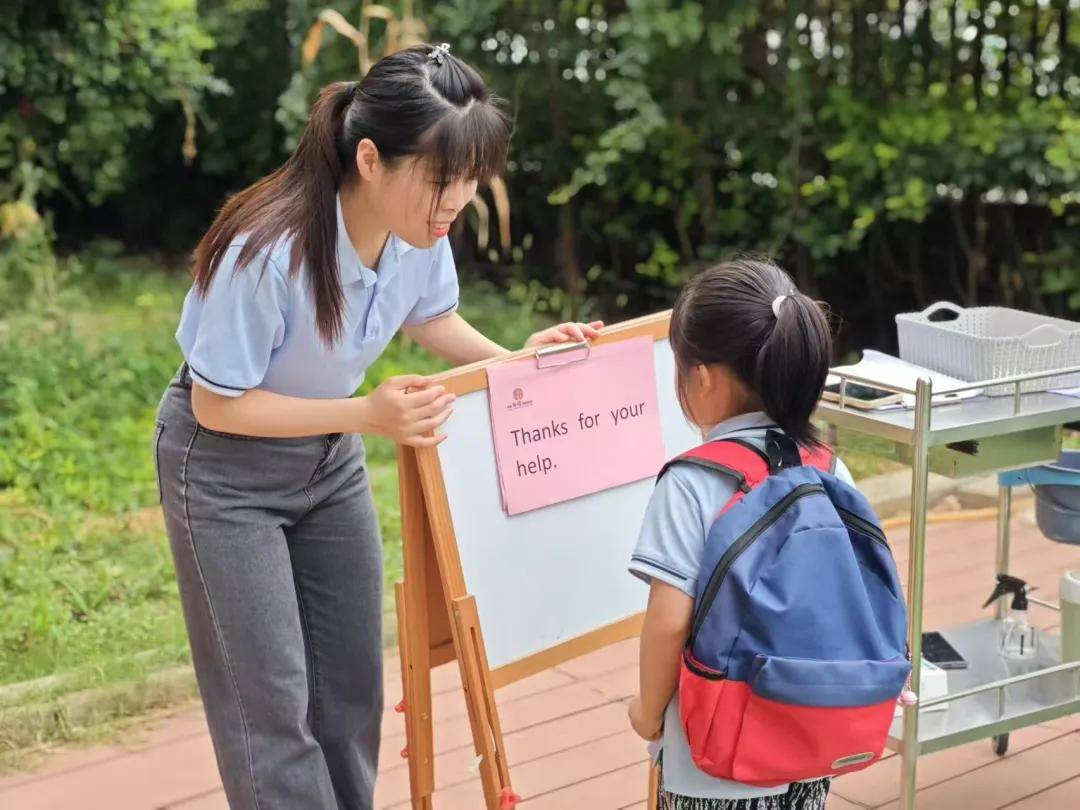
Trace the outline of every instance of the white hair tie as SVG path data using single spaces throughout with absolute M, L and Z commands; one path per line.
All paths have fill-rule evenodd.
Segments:
M 779 319 L 780 315 L 780 308 L 782 304 L 788 297 L 787 295 L 782 295 L 775 298 L 772 303 L 772 310 L 776 318 Z
M 439 45 L 434 47 L 428 55 L 428 60 L 434 62 L 439 66 L 443 65 L 446 57 L 450 52 L 451 48 L 450 44 L 444 42 Z

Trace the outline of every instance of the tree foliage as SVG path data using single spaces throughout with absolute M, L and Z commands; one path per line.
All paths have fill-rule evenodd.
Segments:
M 834 301 L 862 340 L 890 341 L 892 313 L 945 297 L 969 304 L 992 301 L 1066 314 L 1080 310 L 1080 56 L 1080 1 L 1064 0 L 451 0 L 407 3 L 384 2 L 396 16 L 410 10 L 421 16 L 435 41 L 449 41 L 507 100 L 516 120 L 508 173 L 516 246 L 509 268 L 502 257 L 470 256 L 491 275 L 511 273 L 523 295 L 573 315 L 589 307 L 629 313 L 663 306 L 690 272 L 736 249 L 777 254 L 807 290 Z M 0 141 L 47 173 L 43 187 L 71 186 L 89 200 L 127 206 L 136 222 L 141 211 L 184 223 L 190 244 L 224 197 L 276 165 L 295 141 L 318 85 L 357 74 L 355 47 L 343 37 L 325 39 L 316 64 L 303 65 L 299 57 L 305 34 L 326 7 L 357 23 L 368 4 L 353 0 L 202 0 L 196 17 L 193 0 L 98 0 L 89 4 L 52 0 L 62 31 L 54 35 L 36 10 L 2 23 L 20 47 L 4 53 Z M 184 121 L 177 104 L 186 96 L 197 104 L 199 153 L 187 171 L 174 170 Z M 183 193 L 169 195 L 170 217 L 160 216 L 151 197 L 164 175 Z M 374 24 L 368 31 L 373 54 L 387 33 Z M 150 136 L 140 136 L 156 113 L 159 123 Z M 142 180 L 124 187 L 125 171 Z
M 95 204 L 124 190 L 132 169 L 127 153 L 135 137 L 151 129 L 157 116 L 168 107 L 186 109 L 194 116 L 204 96 L 225 87 L 214 79 L 204 56 L 214 44 L 199 21 L 195 0 L 46 0 L 18 3 L 14 11 L 0 16 L 0 171 L 13 173 L 19 162 L 28 161 L 41 170 L 41 191 L 60 191 Z M 186 147 L 190 160 L 193 143 L 180 138 L 171 146 L 177 155 Z
M 1080 164 L 1077 3 L 968 0 L 802 0 L 795 2 L 688 2 L 629 0 L 625 3 L 474 3 L 438 4 L 435 16 L 518 106 L 513 189 L 544 187 L 551 207 L 573 209 L 555 254 L 563 268 L 586 267 L 583 289 L 617 297 L 636 309 L 664 298 L 694 269 L 733 249 L 757 249 L 779 255 L 807 288 L 845 302 L 884 338 L 897 306 L 921 306 L 941 296 L 969 303 L 997 300 L 1035 309 L 1080 310 L 1080 246 L 1076 234 Z M 537 207 L 548 234 L 559 233 L 559 214 Z M 534 104 L 547 104 L 550 115 L 530 114 Z M 522 182 L 534 172 L 547 182 Z

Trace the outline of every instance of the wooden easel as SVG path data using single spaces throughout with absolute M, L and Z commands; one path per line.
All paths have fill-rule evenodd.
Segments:
M 475 599 L 467 590 L 437 448 L 398 447 L 398 459 L 404 557 L 404 580 L 395 586 L 404 699 L 398 707 L 404 714 L 413 810 L 433 810 L 434 752 L 430 669 L 456 659 L 459 664 L 486 810 L 510 810 L 519 800 L 512 788 L 494 690 L 600 648 L 639 635 L 642 618 L 641 614 L 610 624 L 492 671 L 489 665 Z M 645 335 L 661 340 L 667 336 L 669 314 L 661 313 L 612 327 L 598 340 L 599 344 Z M 441 376 L 437 381 L 459 395 L 487 387 L 485 364 L 476 364 Z M 650 775 L 650 807 L 654 806 L 656 773 Z M 532 352 L 524 351 L 517 356 L 528 357 Z

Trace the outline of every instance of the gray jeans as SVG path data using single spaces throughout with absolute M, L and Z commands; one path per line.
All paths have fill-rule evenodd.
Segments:
M 185 365 L 171 382 L 159 406 L 154 448 L 159 487 L 196 673 L 226 794 L 232 810 L 371 810 L 377 766 L 382 708 L 381 613 L 381 544 L 360 435 L 351 434 L 282 439 L 240 437 L 208 430 L 197 424 L 191 410 L 191 382 Z

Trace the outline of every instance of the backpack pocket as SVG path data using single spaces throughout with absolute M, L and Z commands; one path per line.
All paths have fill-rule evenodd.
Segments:
M 864 768 L 881 758 L 894 715 L 895 704 L 910 670 L 909 662 L 902 658 L 889 661 L 828 661 L 757 656 L 748 679 L 749 693 L 732 762 L 731 779 L 751 784 L 772 785 L 842 774 Z
M 680 716 L 686 735 L 692 757 L 698 768 L 710 775 L 729 778 L 742 719 L 750 693 L 743 682 L 728 680 L 722 672 L 707 667 L 696 660 L 688 649 L 684 654 L 679 684 L 679 702 Z

